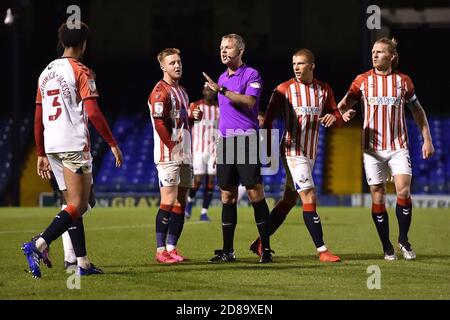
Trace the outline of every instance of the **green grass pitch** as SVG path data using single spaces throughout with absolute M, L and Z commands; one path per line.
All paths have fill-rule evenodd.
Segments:
M 360 208 L 341 208 L 319 207 L 319 213 L 322 219 L 325 240 L 328 247 L 342 258 L 342 263 L 328 264 L 319 262 L 311 239 L 303 222 L 299 208 L 293 209 L 284 224 L 272 238 L 272 247 L 276 252 L 273 263 L 261 265 L 258 261 L 258 257 L 249 251 L 248 246 L 257 234 L 252 208 L 239 207 L 237 227 L 235 237 L 236 263 L 210 264 L 206 261 L 212 256 L 215 249 L 221 248 L 222 240 L 219 207 L 210 208 L 211 223 L 198 222 L 199 210 L 194 208 L 194 217 L 186 223 L 178 248 L 190 260 L 176 265 L 162 265 L 155 262 L 155 208 L 96 208 L 84 218 L 89 256 L 94 263 L 105 271 L 104 275 L 82 277 L 79 290 L 68 290 L 67 285 L 69 274 L 63 270 L 62 244 L 60 239 L 51 244 L 51 255 L 54 266 L 51 270 L 42 265 L 43 278 L 36 280 L 24 271 L 28 266 L 20 248 L 21 244 L 46 227 L 58 210 L 51 208 L 0 208 L 0 299 L 151 299 L 186 300 L 209 299 L 219 300 L 252 299 L 262 300 L 325 299 L 450 299 L 450 213 L 448 209 L 414 209 L 410 240 L 417 255 L 416 261 L 404 261 L 400 255 L 398 261 L 383 261 L 381 246 L 368 209 Z M 373 265 L 380 267 L 380 289 L 368 290 L 367 281 L 372 274 L 367 272 L 367 268 Z M 391 242 L 397 238 L 398 230 L 395 214 L 391 208 L 390 213 Z

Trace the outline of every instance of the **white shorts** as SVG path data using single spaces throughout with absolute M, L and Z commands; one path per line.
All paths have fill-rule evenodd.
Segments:
M 53 173 L 54 173 L 58 186 L 61 191 L 67 190 L 64 178 L 63 169 L 65 167 L 75 173 L 86 174 L 92 174 L 92 157 L 90 152 L 78 151 L 80 152 L 71 152 L 53 153 L 47 154 L 48 159 Z
M 315 161 L 306 157 L 300 156 L 293 157 L 283 157 L 282 160 L 286 173 L 286 186 L 295 191 L 298 192 L 304 191 L 310 189 L 315 188 L 312 173 Z
M 412 175 L 411 162 L 408 149 L 399 149 L 401 150 L 387 151 L 364 151 L 363 156 L 364 166 L 368 185 L 375 185 L 384 184 L 391 174 L 392 177 L 399 174 Z
M 175 161 L 159 163 L 156 166 L 158 172 L 159 184 L 160 187 L 177 186 L 188 188 L 193 188 L 193 167 L 189 164 L 181 164 Z
M 216 158 L 215 154 L 205 153 L 194 153 L 193 156 L 193 167 L 194 175 L 215 175 L 216 173 L 215 158 Z

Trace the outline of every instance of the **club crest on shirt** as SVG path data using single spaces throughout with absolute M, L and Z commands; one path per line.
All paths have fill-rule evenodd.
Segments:
M 299 178 L 299 182 L 302 184 L 304 184 L 310 179 L 306 177 L 302 174 L 300 180 Z
M 91 79 L 89 79 L 88 82 L 88 86 L 90 90 L 90 91 L 94 92 L 96 91 L 96 87 L 95 80 Z
M 155 102 L 154 107 L 154 111 L 156 114 L 160 114 L 162 115 L 164 107 L 164 106 L 163 102 Z

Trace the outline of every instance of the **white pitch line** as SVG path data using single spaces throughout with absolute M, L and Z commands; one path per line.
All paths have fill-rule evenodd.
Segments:
M 100 227 L 86 228 L 85 230 L 90 231 L 88 230 L 96 231 L 107 230 L 128 229 L 150 228 L 154 226 L 154 224 L 148 224 L 146 225 L 142 225 L 122 226 L 118 226 Z M 6 231 L 0 231 L 0 235 L 8 234 L 25 233 L 37 233 L 43 231 L 41 230 L 10 230 Z M 184 226 L 198 224 L 203 224 L 206 222 L 200 221 L 194 221 L 192 222 L 186 222 Z

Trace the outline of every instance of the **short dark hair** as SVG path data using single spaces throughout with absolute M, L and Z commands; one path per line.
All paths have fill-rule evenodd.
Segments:
M 87 40 L 89 33 L 89 27 L 85 23 L 81 22 L 79 29 L 75 28 L 69 28 L 65 22 L 59 27 L 58 32 L 58 36 L 59 40 L 65 48 L 72 47 L 77 47 L 83 44 Z
M 56 49 L 57 55 L 57 57 L 61 57 L 64 53 L 64 47 L 61 41 L 58 41 Z

